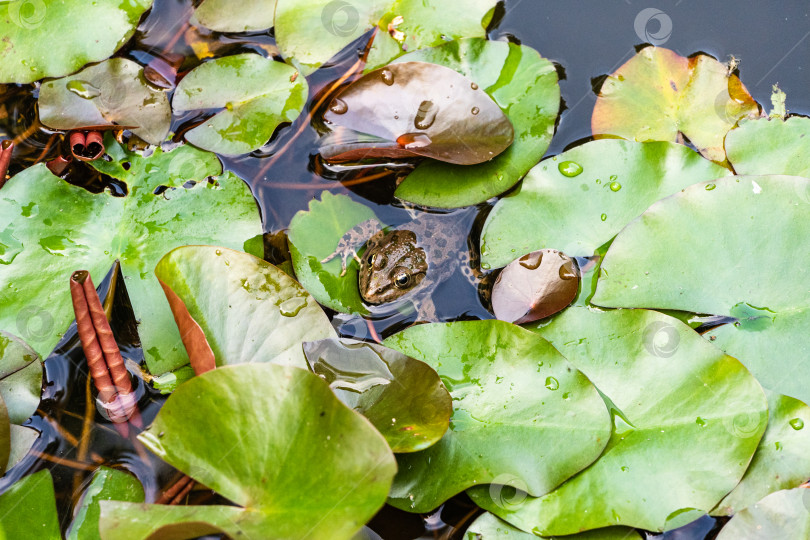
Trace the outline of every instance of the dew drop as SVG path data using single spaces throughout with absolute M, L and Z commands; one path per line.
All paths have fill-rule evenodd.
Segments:
M 391 70 L 386 68 L 380 71 L 381 78 L 384 83 L 389 86 L 393 85 L 394 81 L 394 75 Z
M 397 143 L 401 146 L 407 149 L 420 148 L 430 145 L 432 141 L 427 134 L 421 133 L 407 133 L 397 138 Z
M 477 106 L 473 106 L 471 110 L 471 114 L 476 115 L 480 112 L 480 110 Z
M 574 177 L 582 173 L 583 169 L 581 165 L 573 161 L 563 161 L 558 166 L 560 173 L 567 177 Z
M 710 183 L 705 186 L 705 190 L 710 191 L 715 189 L 716 187 L 717 186 L 713 183 Z
M 573 267 L 573 261 L 568 261 L 559 267 L 559 277 L 563 280 L 568 280 L 576 278 L 576 273 Z
M 100 95 L 101 91 L 90 83 L 83 80 L 71 80 L 66 85 L 67 89 L 74 94 L 84 99 L 91 99 Z
M 348 111 L 348 107 L 346 103 L 342 100 L 338 98 L 335 98 L 330 105 L 329 110 L 335 114 L 344 114 Z
M 427 130 L 434 122 L 439 108 L 432 102 L 427 100 L 421 102 L 414 120 L 414 126 L 420 130 Z
M 471 85 L 471 89 L 473 90 L 477 90 L 479 88 L 477 84 L 474 82 L 472 82 Z
M 618 182 L 614 181 L 612 182 L 611 182 L 609 186 L 611 191 L 616 192 L 618 192 L 622 187 L 622 185 Z
M 802 419 L 798 418 L 794 418 L 789 421 L 790 426 L 795 430 L 799 430 L 803 429 L 804 425 L 804 423 Z
M 607 215 L 604 213 L 602 213 L 600 217 L 602 222 L 606 221 Z
M 706 421 L 700 417 L 697 417 L 695 422 L 698 426 L 703 427 L 706 425 Z
M 533 270 L 537 269 L 540 265 L 542 261 L 542 252 L 539 251 L 525 255 L 519 259 L 519 264 L 523 267 L 529 270 Z
M 554 391 L 558 389 L 559 387 L 559 383 L 557 379 L 553 377 L 550 376 L 546 378 L 545 383 L 545 387 L 550 390 Z

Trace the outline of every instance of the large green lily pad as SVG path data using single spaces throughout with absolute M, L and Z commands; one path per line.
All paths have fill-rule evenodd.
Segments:
M 485 37 L 496 0 L 277 0 L 275 11 L 275 34 L 278 45 L 285 57 L 289 59 L 306 75 L 334 56 L 350 43 L 378 25 L 368 60 L 368 67 L 374 68 L 385 64 L 405 51 L 439 45 L 445 41 L 465 37 Z
M 513 540 L 536 540 L 550 537 L 540 537 L 513 527 L 491 513 L 485 513 L 480 516 L 470 525 L 465 534 L 465 540 L 500 540 L 507 536 Z M 626 528 L 613 527 L 566 536 L 564 540 L 641 540 L 639 533 Z
M 795 488 L 797 489 L 779 491 L 771 494 L 755 504 L 737 513 L 718 534 L 717 540 L 736 540 L 740 539 L 751 540 L 803 540 L 810 537 L 810 491 L 806 488 Z
M 440 442 L 421 452 L 398 455 L 399 471 L 390 494 L 390 504 L 409 511 L 423 512 L 433 509 L 458 492 L 477 484 L 494 483 L 512 486 L 537 495 L 544 494 L 590 464 L 602 451 L 610 435 L 609 415 L 598 393 L 585 376 L 574 368 L 545 340 L 517 326 L 501 321 L 488 320 L 413 326 L 385 340 L 383 344 L 427 363 L 439 373 L 453 400 L 453 412 L 449 429 Z
M 199 66 L 186 75 L 177 86 L 172 102 L 173 110 L 177 112 L 200 109 L 216 109 L 220 111 L 183 135 L 187 141 L 201 148 L 228 155 L 242 154 L 254 150 L 267 142 L 278 125 L 283 122 L 291 122 L 297 118 L 307 100 L 308 86 L 305 77 L 298 77 L 298 71 L 289 65 L 251 53 L 246 53 L 214 59 Z
M 191 21 L 192 24 L 206 27 L 212 30 L 223 32 L 241 32 L 266 29 L 272 27 L 275 13 L 276 0 L 204 0 L 194 11 Z
M 395 196 L 417 204 L 447 208 L 465 206 L 482 202 L 507 190 L 519 181 L 542 157 L 549 145 L 560 105 L 560 95 L 555 66 L 531 48 L 504 42 L 472 38 L 449 42 L 437 47 L 415 51 L 398 58 L 397 62 L 431 62 L 451 68 L 473 81 L 494 100 L 510 120 L 514 129 L 514 142 L 502 153 L 490 161 L 474 166 L 456 165 L 429 160 L 422 163 L 396 188 Z
M 95 472 L 89 485 L 84 491 L 67 536 L 67 540 L 102 540 L 99 530 L 100 502 L 107 500 L 135 502 L 143 502 L 145 497 L 143 488 L 136 478 L 126 472 L 106 467 L 100 467 Z
M 767 429 L 761 440 L 751 463 L 740 483 L 722 500 L 712 512 L 713 515 L 732 515 L 753 504 L 770 493 L 780 490 L 795 488 L 810 478 L 810 407 L 798 400 L 772 392 L 766 391 L 769 407 L 769 417 Z
M 571 256 L 589 256 L 653 203 L 692 184 L 730 174 L 728 170 L 703 158 L 686 146 L 664 142 L 640 143 L 614 139 L 591 141 L 540 163 L 527 174 L 518 191 L 498 201 L 484 224 L 481 243 L 482 266 L 492 268 L 501 267 L 524 254 L 543 248 L 557 249 Z
M 751 120 L 744 122 L 728 133 L 724 142 L 729 161 L 737 174 L 746 175 L 780 174 L 810 177 L 810 138 L 810 118 L 802 117 L 791 117 L 784 120 L 780 118 Z M 810 194 L 806 194 L 805 198 L 810 198 Z
M 735 317 L 739 322 L 718 327 L 705 335 L 716 345 L 745 364 L 765 387 L 806 402 L 810 401 L 810 358 L 806 355 L 810 345 L 810 251 L 797 247 L 797 240 L 810 236 L 810 200 L 801 197 L 810 190 L 810 179 L 786 176 L 756 176 L 752 177 L 730 177 L 695 185 L 654 205 L 621 232 L 611 246 L 602 264 L 602 273 L 592 303 L 603 306 L 672 309 Z
M 42 356 L 49 354 L 74 317 L 68 287 L 69 276 L 77 269 L 87 269 L 98 280 L 106 273 L 114 260 L 119 259 L 136 316 L 141 321 L 138 328 L 149 370 L 156 375 L 179 367 L 189 362 L 162 290 L 152 272 L 159 258 L 176 246 L 191 244 L 213 244 L 242 249 L 246 241 L 262 233 L 262 227 L 257 206 L 246 184 L 236 176 L 227 174 L 207 183 L 204 178 L 222 171 L 214 155 L 185 146 L 168 153 L 157 148 L 148 159 L 108 144 L 109 152 L 120 156 L 98 168 L 128 182 L 129 196 L 116 198 L 105 192 L 96 195 L 62 181 L 41 164 L 29 168 L 10 179 L 0 194 L 0 248 L 4 265 L 0 265 L 0 282 L 6 284 L 0 291 L 0 328 L 23 338 Z M 161 185 L 171 187 L 156 196 L 153 191 Z M 200 182 L 190 188 L 178 187 L 188 181 Z
M 22 340 L 8 333 L 0 331 L 0 394 L 8 410 L 9 420 L 14 424 L 20 425 L 34 413 L 39 405 L 42 382 L 42 364 L 39 355 Z
M 359 264 L 353 259 L 349 259 L 345 274 L 341 276 L 342 264 L 340 257 L 336 257 L 327 262 L 321 262 L 335 251 L 343 235 L 354 227 L 368 220 L 378 220 L 372 210 L 344 195 L 335 195 L 325 190 L 321 195 L 321 200 L 312 198 L 307 211 L 302 210 L 296 213 L 290 223 L 288 237 L 289 247 L 296 276 L 301 283 L 321 304 L 340 312 L 366 314 L 368 310 L 363 303 L 358 286 Z
M 342 404 L 323 380 L 308 371 L 289 366 L 262 363 L 225 366 L 198 376 L 180 386 L 168 399 L 149 428 L 138 436 L 146 447 L 173 466 L 242 507 L 256 519 L 251 536 L 266 537 L 269 529 L 277 538 L 350 538 L 383 504 L 396 469 L 394 458 L 384 439 L 365 419 Z M 115 512 L 115 519 L 139 519 L 139 506 L 131 505 L 129 511 Z M 111 518 L 108 507 L 102 506 L 102 523 Z M 229 532 L 239 528 L 238 521 L 230 525 Z
M 217 366 L 254 362 L 270 362 L 293 365 L 303 368 L 308 367 L 301 348 L 301 342 L 334 337 L 335 333 L 328 319 L 320 306 L 300 285 L 278 268 L 252 255 L 229 249 L 210 246 L 187 246 L 174 249 L 163 257 L 156 266 L 155 273 L 160 282 L 178 296 L 191 316 L 202 329 L 215 357 Z
M 592 118 L 592 128 L 594 135 L 620 136 L 627 139 L 641 141 L 676 141 L 685 136 L 705 157 L 718 162 L 726 161 L 723 143 L 725 135 L 741 118 L 759 115 L 759 107 L 735 74 L 729 73 L 729 68 L 708 55 L 699 54 L 687 59 L 668 49 L 653 47 L 645 47 L 604 81 L 595 105 Z
M 152 4 L 152 0 L 96 0 L 90 3 L 83 0 L 12 0 L 0 4 L 0 34 L 3 45 L 0 49 L 0 83 L 29 83 L 45 77 L 59 77 L 75 71 L 88 63 L 101 61 L 109 57 L 131 37 L 142 15 Z
M 523 530 L 546 535 L 563 535 L 614 525 L 625 525 L 655 531 L 680 527 L 712 509 L 741 479 L 767 425 L 767 401 L 758 383 L 737 360 L 726 355 L 674 318 L 653 311 L 637 310 L 600 311 L 573 306 L 536 331 L 546 338 L 597 386 L 611 410 L 614 428 L 606 449 L 595 463 L 544 497 L 500 500 L 489 487 L 480 487 L 468 491 L 476 503 Z
M 8 540 L 17 539 L 62 540 L 56 508 L 55 496 L 52 478 L 49 470 L 41 470 L 18 481 L 0 496 L 0 537 Z
M 73 75 L 49 81 L 42 84 L 39 97 L 39 113 L 42 124 L 55 129 L 68 130 L 89 126 L 112 125 L 136 126 L 131 131 L 149 143 L 157 144 L 165 139 L 169 131 L 172 113 L 165 91 L 157 89 L 146 82 L 141 65 L 125 58 L 114 58 L 89 67 Z
M 364 415 L 386 439 L 393 452 L 397 453 L 414 452 L 427 448 L 441 439 L 448 427 L 452 409 L 451 397 L 435 371 L 425 363 L 383 346 L 354 340 L 332 338 L 304 343 L 303 347 L 309 368 L 328 383 L 339 399 L 354 410 Z

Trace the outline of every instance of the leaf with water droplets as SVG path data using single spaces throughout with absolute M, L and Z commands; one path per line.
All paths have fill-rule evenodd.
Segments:
M 54 129 L 67 130 L 96 126 L 134 126 L 132 132 L 151 144 L 157 144 L 165 139 L 169 131 L 172 112 L 165 91 L 153 88 L 143 77 L 143 68 L 133 61 L 122 58 L 114 58 L 89 67 L 76 74 L 42 83 L 39 97 L 39 116 L 43 124 Z
M 425 363 L 383 346 L 347 339 L 333 339 L 305 342 L 303 346 L 309 368 L 324 379 L 343 403 L 367 417 L 383 436 L 395 454 L 423 450 L 436 443 L 447 430 L 452 407 L 450 396 L 435 371 Z
M 176 295 L 176 301 L 172 307 L 176 320 L 186 321 L 181 331 L 194 322 L 201 328 L 218 366 L 254 362 L 269 362 L 306 368 L 306 362 L 300 344 L 305 341 L 334 337 L 335 333 L 321 307 L 297 282 L 276 267 L 252 255 L 228 249 L 209 246 L 184 246 L 169 252 L 156 264 L 155 273 L 163 286 Z M 190 321 L 182 315 L 184 310 L 191 317 Z
M 308 93 L 308 85 L 304 77 L 298 77 L 298 71 L 293 67 L 253 53 L 246 53 L 214 59 L 198 66 L 182 79 L 175 91 L 172 103 L 175 112 L 216 109 L 216 114 L 185 133 L 186 140 L 198 147 L 228 155 L 235 155 L 250 152 L 266 143 L 280 124 L 294 121 L 303 109 Z
M 726 158 L 723 143 L 725 135 L 742 118 L 759 115 L 759 107 L 737 76 L 729 72 L 729 68 L 706 54 L 685 58 L 670 50 L 658 47 L 645 47 L 607 78 L 602 85 L 593 111 L 592 129 L 595 136 L 618 136 L 637 141 L 675 141 L 684 136 L 707 158 L 717 162 L 724 162 Z
M 376 157 L 399 157 L 422 156 L 456 164 L 469 165 L 491 160 L 502 152 L 513 142 L 513 127 L 499 106 L 482 90 L 473 88 L 473 82 L 450 68 L 426 62 L 404 62 L 393 64 L 368 73 L 345 88 L 334 97 L 323 117 L 328 123 L 342 129 L 339 139 L 330 138 L 327 144 L 321 146 L 321 154 L 329 160 L 342 161 Z M 352 132 L 374 136 L 378 141 L 370 148 L 362 138 L 358 141 L 351 136 Z
M 759 384 L 737 360 L 724 354 L 678 320 L 656 312 L 643 310 L 616 310 L 604 312 L 582 307 L 571 307 L 546 324 L 533 324 L 531 329 L 547 339 L 598 388 L 612 414 L 614 429 L 606 449 L 593 464 L 544 497 L 507 496 L 487 485 L 467 490 L 475 502 L 518 528 L 542 535 L 563 535 L 614 525 L 623 525 L 655 531 L 673 528 L 708 512 L 740 481 L 767 425 L 767 401 Z
M 495 315 L 498 319 L 519 324 L 530 322 L 548 317 L 560 311 L 569 305 L 577 295 L 580 282 L 580 273 L 575 261 L 561 252 L 554 250 L 541 250 L 527 254 L 507 265 L 498 276 L 492 291 L 492 304 Z
M 736 514 L 723 528 L 715 540 L 771 540 L 775 539 L 788 540 L 802 540 L 810 537 L 810 513 L 808 509 L 810 505 L 810 489 L 804 488 L 778 491 L 767 496 Z
M 602 451 L 610 433 L 609 415 L 595 387 L 545 340 L 517 326 L 501 321 L 490 320 L 417 325 L 386 339 L 383 344 L 425 362 L 437 371 L 454 400 L 449 429 L 438 443 L 421 452 L 398 455 L 399 471 L 390 494 L 390 504 L 411 512 L 425 512 L 433 509 L 455 494 L 473 485 L 493 482 L 539 495 L 544 494 L 591 463 Z

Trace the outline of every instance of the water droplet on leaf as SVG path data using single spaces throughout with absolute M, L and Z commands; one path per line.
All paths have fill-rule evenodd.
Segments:
M 560 173 L 567 177 L 574 177 L 582 173 L 583 169 L 581 165 L 573 161 L 563 161 L 558 166 Z
M 330 111 L 336 114 L 344 114 L 348 111 L 348 107 L 346 103 L 342 100 L 338 98 L 335 98 L 330 105 Z

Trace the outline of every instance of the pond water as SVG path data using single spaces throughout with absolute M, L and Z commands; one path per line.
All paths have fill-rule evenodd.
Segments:
M 810 11 L 807 2 L 751 3 L 680 0 L 659 7 L 654 18 L 638 18 L 650 3 L 626 0 L 617 2 L 508 0 L 498 7 L 489 38 L 525 44 L 557 63 L 564 108 L 547 156 L 556 154 L 590 136 L 590 118 L 601 79 L 629 59 L 641 43 L 653 41 L 686 56 L 703 51 L 725 62 L 731 55 L 740 60 L 739 72 L 751 95 L 767 109 L 774 82 L 787 94 L 790 112 L 810 115 Z M 318 132 L 309 122 L 309 113 L 318 113 L 307 108 L 292 125 L 282 124 L 268 144 L 249 155 L 223 158 L 224 165 L 248 182 L 261 208 L 266 233 L 283 233 L 296 211 L 307 208 L 309 201 L 324 190 L 345 194 L 370 207 L 386 223 L 395 225 L 410 220 L 408 211 L 392 199 L 397 174 L 405 170 L 400 164 L 391 163 L 359 170 L 346 167 L 326 167 L 317 157 Z M 176 64 L 184 73 L 199 64 L 189 39 L 222 55 L 253 50 L 265 53 L 275 49 L 271 33 L 236 36 L 189 31 L 186 23 L 192 3 L 187 0 L 157 0 L 130 45 L 117 54 L 171 74 L 168 64 Z M 39 452 L 75 460 L 64 432 L 79 433 L 86 404 L 81 359 L 71 359 L 66 370 L 58 349 L 47 365 L 47 386 L 41 411 L 29 424 L 44 432 L 35 449 Z M 459 495 L 434 514 L 419 516 L 386 507 L 369 525 L 385 540 L 424 538 L 456 538 L 478 512 L 468 497 Z M 146 461 L 105 427 L 94 427 L 90 451 L 136 472 L 150 495 L 167 482 L 172 470 L 154 460 Z M 27 471 L 49 466 L 54 472 L 63 526 L 69 523 L 71 503 L 88 472 L 30 457 L 0 484 L 2 490 Z M 443 316 L 459 318 L 491 318 L 475 289 L 458 276 L 436 291 L 435 301 Z M 354 63 L 367 35 L 309 77 L 310 96 L 318 96 Z M 10 113 L 2 128 L 17 135 L 32 120 L 33 102 L 29 89 L 12 87 L 2 96 Z M 11 173 L 58 152 L 48 130 L 31 131 L 11 167 Z M 712 539 L 720 524 L 707 516 L 684 528 L 661 535 L 644 534 L 649 538 L 676 540 Z M 492 203 L 483 203 L 475 207 L 453 211 L 448 216 L 470 231 L 470 245 L 477 245 L 481 227 Z M 375 330 L 384 337 L 413 321 L 412 313 L 393 313 L 375 321 Z M 200 122 L 200 115 L 193 111 L 173 121 L 173 131 L 179 133 Z M 369 328 L 351 321 L 339 328 L 345 335 L 368 337 Z M 154 403 L 142 410 L 146 423 L 153 417 L 161 401 L 157 393 L 144 398 L 141 404 Z M 71 181 L 88 183 L 86 168 L 72 172 Z M 116 331 L 126 336 L 131 319 L 123 316 Z M 116 309 L 123 314 L 128 310 L 126 298 L 116 298 Z M 64 351 L 75 345 L 75 336 L 68 331 Z M 130 347 L 130 357 L 138 361 L 138 347 Z M 202 501 L 212 499 L 211 493 L 195 495 Z

